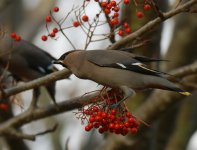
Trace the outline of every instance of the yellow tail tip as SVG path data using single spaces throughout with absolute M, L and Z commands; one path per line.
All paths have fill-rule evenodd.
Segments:
M 181 94 L 186 96 L 190 96 L 192 94 L 188 92 L 178 92 Z

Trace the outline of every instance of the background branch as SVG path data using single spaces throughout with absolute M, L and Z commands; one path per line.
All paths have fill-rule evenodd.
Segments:
M 89 95 L 81 97 L 73 98 L 69 100 L 65 100 L 64 102 L 58 103 L 58 108 L 60 109 L 57 109 L 55 105 L 49 105 L 45 107 L 39 107 L 32 109 L 28 109 L 28 110 L 13 118 L 5 122 L 0 125 L 0 135 L 9 135 L 9 129 L 13 127 L 17 128 L 22 126 L 23 125 L 36 120 L 47 117 L 51 116 L 75 109 L 79 108 L 91 102 L 90 98 L 96 95 L 94 94 L 90 95 Z M 182 95 L 176 93 L 156 90 L 149 98 L 138 110 L 136 113 L 136 116 L 143 120 L 147 122 L 151 122 L 156 118 L 157 118 L 159 114 L 163 112 L 172 104 L 176 102 L 177 97 L 182 97 Z M 184 73 L 189 76 L 189 69 L 191 74 L 197 73 L 197 62 L 195 62 L 195 63 L 173 71 L 171 73 L 176 76 L 176 72 L 180 76 L 184 76 Z M 50 80 L 55 80 L 52 78 L 47 78 Z M 46 76 L 42 78 L 46 79 Z M 43 82 L 45 81 L 43 80 L 39 80 Z M 65 70 L 62 72 L 65 73 Z M 183 71 L 181 70 L 185 70 L 185 72 Z M 9 93 L 6 94 L 9 95 Z
M 197 2 L 197 0 L 190 0 L 183 4 L 178 6 L 177 8 L 170 11 L 166 13 L 163 13 L 163 19 L 162 19 L 159 17 L 155 18 L 154 20 L 150 21 L 143 26 L 138 30 L 129 35 L 124 38 L 123 38 L 115 43 L 109 47 L 107 48 L 110 49 L 118 49 L 122 47 L 124 47 L 124 45 L 125 45 L 129 42 L 131 43 L 133 41 L 137 38 L 141 37 L 142 36 L 149 31 L 153 29 L 158 25 L 167 19 L 168 19 L 180 13 L 187 12 L 189 8 L 196 4 Z
M 2 92 L 0 92 L 0 99 L 4 97 L 7 97 L 16 94 L 20 92 L 34 88 L 48 83 L 49 82 L 55 81 L 64 77 L 67 78 L 71 73 L 70 71 L 66 70 L 61 70 L 63 71 L 56 72 L 46 76 L 42 78 L 37 79 L 27 83 L 25 83 L 22 85 L 17 86 L 9 89 L 6 89 Z M 157 25 L 163 21 L 160 17 L 157 17 L 157 18 L 151 21 L 150 21 L 145 25 L 135 32 L 129 35 L 113 44 L 109 47 L 106 49 L 118 49 L 122 47 L 127 43 L 132 41 L 146 33 L 152 29 L 156 27 L 156 25 Z M 185 12 L 189 8 L 197 3 L 197 0 L 191 0 L 181 5 L 175 9 L 163 14 L 166 20 L 167 19 L 182 12 Z

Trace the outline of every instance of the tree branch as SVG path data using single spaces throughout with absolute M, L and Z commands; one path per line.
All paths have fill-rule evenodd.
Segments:
M 137 38 L 144 35 L 146 33 L 157 26 L 157 25 L 170 18 L 180 13 L 184 12 L 188 12 L 189 8 L 193 6 L 197 3 L 197 0 L 190 0 L 183 4 L 178 6 L 178 7 L 166 13 L 163 13 L 163 19 L 162 19 L 159 17 L 155 18 L 154 20 L 150 21 L 138 30 L 129 35 L 124 38 L 123 38 L 115 43 L 109 47 L 107 48 L 110 49 L 118 49 L 122 47 L 124 47 L 124 45 L 130 42 L 130 43 L 136 39 Z
M 33 81 L 26 83 L 17 86 L 12 88 L 6 89 L 2 92 L 0 92 L 0 99 L 16 94 L 23 91 L 38 87 L 42 85 L 46 84 L 49 82 L 55 81 L 63 78 L 64 76 L 65 78 L 68 77 L 71 73 L 71 72 L 67 70 L 63 70 L 58 72 L 53 73 L 41 78 L 33 80 Z M 150 30 L 154 28 L 160 23 L 163 21 L 160 17 L 157 17 L 157 18 L 149 22 L 138 30 L 122 39 L 113 44 L 109 47 L 106 49 L 118 49 L 122 47 L 127 43 L 132 41 L 136 39 L 137 37 L 141 36 L 146 33 Z M 189 9 L 191 7 L 197 3 L 197 0 L 190 0 L 176 8 L 175 9 L 163 14 L 165 19 L 165 20 L 174 16 L 182 12 L 187 12 Z
M 17 86 L 11 88 L 5 89 L 4 90 L 0 92 L 0 99 L 8 97 L 12 95 L 14 95 L 23 91 L 25 91 L 31 89 L 36 88 L 40 86 L 60 79 L 67 78 L 71 75 L 71 72 L 69 70 L 65 69 L 64 70 L 58 71 L 45 76 L 31 81 L 26 83 L 22 83 L 21 85 L 17 85 Z
M 5 122 L 0 125 L 0 135 L 5 135 L 9 134 L 9 129 L 15 127 L 13 128 L 17 128 L 23 126 L 23 125 L 36 120 L 51 116 L 58 114 L 75 109 L 80 108 L 86 104 L 91 103 L 91 97 L 95 96 L 95 94 L 91 94 L 93 95 L 89 95 L 81 97 L 73 98 L 57 104 L 59 109 L 57 109 L 55 105 L 52 104 L 45 107 L 37 107 L 33 109 L 30 108 L 26 111 L 15 117 Z M 146 102 L 142 104 L 136 113 L 139 118 L 145 121 L 150 122 L 154 120 L 159 114 L 167 109 L 171 104 L 177 102 L 174 100 L 182 97 L 182 95 L 170 92 L 162 91 L 163 92 L 159 91 L 156 90 Z M 176 73 L 180 76 L 184 77 L 191 74 L 197 73 L 197 62 L 194 63 L 189 65 L 175 70 L 170 73 L 176 76 Z M 64 70 L 63 73 L 65 73 Z

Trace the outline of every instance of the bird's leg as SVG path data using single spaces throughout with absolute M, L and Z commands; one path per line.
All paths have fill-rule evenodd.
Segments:
M 38 107 L 37 106 L 37 104 L 40 93 L 39 88 L 34 88 L 33 91 L 32 99 L 31 104 L 30 104 L 32 108 Z
M 123 99 L 122 99 L 115 104 L 111 105 L 112 108 L 117 107 L 128 98 L 135 95 L 135 91 L 125 86 L 121 86 L 120 89 L 123 91 L 124 95 Z
M 105 95 L 107 95 L 107 91 L 106 91 L 108 87 L 106 86 L 104 86 L 101 90 L 99 94 L 102 100 L 103 99 L 104 100 L 105 99 Z

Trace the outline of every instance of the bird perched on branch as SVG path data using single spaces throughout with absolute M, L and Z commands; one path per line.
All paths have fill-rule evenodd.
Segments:
M 162 60 L 147 57 L 143 56 L 134 55 L 133 53 L 129 53 L 124 51 L 112 50 L 94 50 L 90 51 L 80 50 L 75 50 L 65 53 L 55 62 L 62 65 L 70 70 L 79 78 L 92 80 L 100 84 L 113 88 L 123 88 L 121 89 L 129 88 L 134 90 L 141 90 L 150 88 L 167 90 L 174 91 L 187 96 L 191 94 L 179 88 L 173 83 L 169 81 L 162 76 L 162 75 L 167 73 L 165 73 L 147 68 L 143 63 L 148 62 L 156 62 Z
M 0 65 L 7 69 L 13 76 L 17 81 L 23 81 L 25 82 L 33 80 L 51 73 L 58 70 L 54 67 L 54 66 L 52 62 L 56 60 L 56 59 L 46 52 L 34 45 L 29 42 L 22 40 L 19 42 L 15 42 L 13 41 L 9 38 L 5 38 L 0 44 Z M 54 103 L 56 103 L 55 100 L 55 82 L 50 82 L 52 83 L 47 83 L 45 86 L 48 92 Z M 39 96 L 39 90 L 35 90 L 37 91 L 37 96 Z

